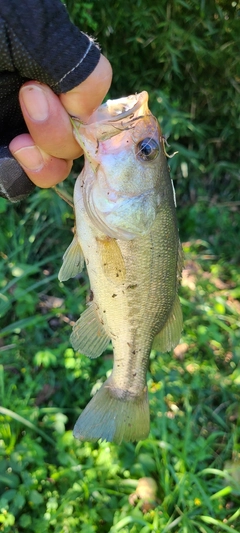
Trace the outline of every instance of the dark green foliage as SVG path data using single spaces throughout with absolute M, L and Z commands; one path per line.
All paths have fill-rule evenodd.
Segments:
M 208 212 L 216 204 L 217 218 L 229 216 L 236 241 L 240 218 L 238 211 L 240 204 L 239 186 L 240 176 L 239 165 L 240 153 L 240 83 L 240 3 L 223 0 L 169 0 L 154 1 L 150 0 L 104 2 L 97 0 L 90 2 L 80 2 L 76 0 L 67 0 L 67 5 L 74 21 L 85 31 L 95 36 L 113 66 L 113 82 L 109 97 L 114 98 L 145 90 L 149 92 L 151 110 L 156 115 L 171 146 L 168 152 L 179 151 L 170 163 L 176 186 L 182 237 L 186 239 L 190 237 L 188 221 L 189 213 L 199 198 L 203 204 L 200 233 L 205 225 L 205 238 L 211 236 L 213 229 L 208 227 Z M 223 250 L 226 258 L 240 260 L 239 250 L 229 245 L 224 225 L 219 229 L 225 234 Z M 218 238 L 213 240 L 215 254 L 221 244 Z M 196 235 L 194 226 L 192 235 Z

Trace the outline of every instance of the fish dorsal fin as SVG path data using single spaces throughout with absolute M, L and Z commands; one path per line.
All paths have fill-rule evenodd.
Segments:
M 167 321 L 164 326 L 160 331 L 155 337 L 153 341 L 152 348 L 153 349 L 164 353 L 169 351 L 177 345 L 180 339 L 181 334 L 182 330 L 183 324 L 182 312 L 178 295 L 177 294 L 172 308 L 171 313 Z
M 182 272 L 184 265 L 184 255 L 181 242 L 179 241 L 178 255 L 177 270 L 177 278 L 178 282 L 180 282 L 182 277 Z
M 102 354 L 107 347 L 109 343 L 110 339 L 101 323 L 96 310 L 95 304 L 93 301 L 82 314 L 78 320 L 73 327 L 73 330 L 70 339 L 74 350 L 78 351 L 82 353 L 90 358 L 96 358 Z
M 105 275 L 108 279 L 116 284 L 120 284 L 125 280 L 126 276 L 126 270 L 124 260 L 120 249 L 116 240 L 107 236 L 106 238 L 97 238 L 98 247 L 101 257 L 102 264 Z
M 73 239 L 71 243 L 65 252 L 63 256 L 63 262 L 58 275 L 58 278 L 60 282 L 66 281 L 70 278 L 74 277 L 78 274 L 83 270 L 84 262 L 84 257 L 79 243 L 76 234 L 75 234 Z

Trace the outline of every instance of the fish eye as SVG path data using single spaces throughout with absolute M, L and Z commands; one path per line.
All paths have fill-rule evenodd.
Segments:
M 153 139 L 149 137 L 140 141 L 137 146 L 137 157 L 140 159 L 144 161 L 151 161 L 155 159 L 158 155 L 159 151 L 159 146 L 157 142 Z

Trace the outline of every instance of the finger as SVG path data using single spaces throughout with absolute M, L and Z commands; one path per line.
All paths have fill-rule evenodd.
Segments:
M 112 76 L 112 72 L 110 64 L 106 58 L 101 55 L 100 60 L 95 69 L 87 79 L 75 88 L 59 97 L 47 86 L 34 81 L 25 83 L 20 90 L 19 97 L 22 112 L 29 131 L 33 140 L 41 149 L 57 158 L 74 159 L 81 156 L 83 152 L 73 135 L 71 123 L 69 119 L 69 114 L 78 117 L 83 121 L 87 122 L 90 116 L 101 103 L 107 92 L 111 83 Z
M 36 145 L 30 135 L 26 134 L 22 134 L 14 139 L 9 146 L 10 151 L 34 184 L 42 188 L 49 188 L 64 180 L 70 173 L 72 165 L 72 160 L 68 160 L 57 158 L 46 153 Z
M 79 85 L 66 93 L 60 95 L 60 100 L 70 115 L 78 117 L 84 122 L 88 122 L 91 115 L 101 104 L 110 87 L 112 79 L 112 69 L 109 62 L 105 56 L 101 55 L 99 62 L 93 72 L 88 77 L 88 78 Z
M 82 150 L 76 141 L 73 135 L 72 126 L 67 112 L 64 108 L 58 96 L 54 94 L 48 86 L 32 81 L 24 84 L 20 89 L 19 98 L 22 112 L 30 134 L 35 144 L 40 147 L 43 151 L 57 158 L 68 159 L 72 160 L 82 155 Z
M 73 90 L 59 97 L 47 86 L 34 81 L 25 83 L 20 90 L 20 104 L 24 118 L 30 133 L 18 136 L 11 142 L 9 148 L 28 176 L 35 184 L 41 187 L 50 187 L 66 178 L 71 170 L 72 160 L 82 155 L 82 151 L 75 139 L 72 132 L 72 126 L 69 119 L 69 115 L 77 116 L 83 121 L 87 122 L 90 116 L 101 103 L 108 90 L 111 83 L 112 73 L 111 66 L 105 57 L 101 56 L 98 65 L 89 77 Z

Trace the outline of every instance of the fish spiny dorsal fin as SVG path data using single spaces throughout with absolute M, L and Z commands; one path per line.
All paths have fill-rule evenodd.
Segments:
M 177 271 L 177 279 L 178 283 L 180 283 L 182 276 L 182 272 L 184 265 L 184 254 L 181 242 L 179 240 L 178 254 Z
M 167 321 L 164 326 L 160 331 L 155 337 L 152 345 L 152 349 L 159 351 L 163 353 L 167 352 L 174 348 L 178 343 L 180 339 L 181 334 L 183 325 L 183 321 L 182 312 L 180 304 L 179 298 L 180 297 L 176 296 L 171 313 Z
M 110 339 L 101 323 L 96 310 L 95 304 L 96 303 L 92 302 L 83 313 L 73 327 L 73 330 L 70 339 L 74 350 L 78 351 L 90 358 L 96 358 L 104 352 L 108 346 Z
M 82 271 L 84 266 L 84 259 L 82 251 L 76 235 L 76 233 L 71 243 L 65 252 L 63 256 L 63 262 L 58 275 L 58 278 L 60 282 L 66 281 L 70 278 L 74 277 Z

